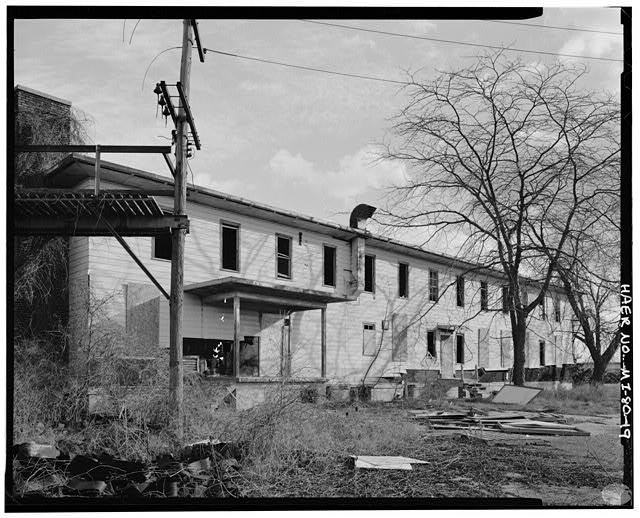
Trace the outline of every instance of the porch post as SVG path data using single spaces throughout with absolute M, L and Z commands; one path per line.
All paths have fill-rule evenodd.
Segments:
M 239 366 L 240 364 L 239 359 L 240 327 L 240 300 L 239 295 L 235 294 L 233 300 L 234 326 L 234 376 L 239 378 Z
M 326 308 L 321 308 L 321 377 L 325 379 L 326 373 Z

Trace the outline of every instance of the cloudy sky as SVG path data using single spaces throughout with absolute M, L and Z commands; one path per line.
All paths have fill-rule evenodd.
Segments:
M 190 162 L 194 183 L 257 201 L 346 224 L 349 210 L 360 201 L 376 204 L 385 185 L 403 180 L 403 172 L 399 165 L 375 162 L 376 145 L 384 139 L 393 118 L 407 101 L 406 93 L 396 84 L 303 71 L 209 53 L 204 64 L 193 55 L 190 102 L 203 147 Z M 68 100 L 93 119 L 89 132 L 94 144 L 166 144 L 171 128 L 156 113 L 155 83 L 162 80 L 172 84 L 179 79 L 180 52 L 175 48 L 152 60 L 165 49 L 181 45 L 182 27 L 181 20 L 17 20 L 15 24 L 15 82 Z M 447 44 L 314 24 L 298 20 L 199 20 L 199 31 L 203 45 L 212 49 L 294 64 L 402 81 L 410 70 L 426 81 L 435 78 L 438 70 L 467 66 L 482 49 L 460 44 Z M 622 59 L 622 36 L 567 29 L 579 28 L 622 33 L 619 9 L 548 9 L 542 17 L 520 22 L 565 27 L 553 29 L 484 21 L 374 20 L 342 20 L 335 23 L 410 35 L 540 51 L 553 55 L 527 53 L 520 55 L 527 62 L 555 60 L 558 53 Z M 591 67 L 584 86 L 618 92 L 622 62 L 578 59 Z M 105 159 L 170 176 L 162 157 L 147 155 L 111 155 Z

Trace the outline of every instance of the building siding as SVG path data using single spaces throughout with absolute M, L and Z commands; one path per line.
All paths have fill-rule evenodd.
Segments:
M 508 315 L 502 312 L 501 287 L 496 280 L 466 275 L 465 280 L 465 306 L 456 306 L 456 277 L 464 272 L 425 260 L 387 251 L 365 243 L 365 249 L 358 248 L 358 255 L 375 254 L 375 288 L 373 293 L 363 292 L 355 301 L 328 304 L 326 316 L 326 355 L 327 377 L 336 382 L 355 383 L 374 383 L 381 377 L 394 377 L 408 370 L 441 370 L 443 377 L 451 377 L 459 367 L 455 362 L 456 334 L 464 334 L 464 368 L 509 368 L 512 356 Z M 352 244 L 318 232 L 300 231 L 293 225 L 287 226 L 188 201 L 186 210 L 190 220 L 190 233 L 186 236 L 184 286 L 225 277 L 236 277 L 347 296 L 354 277 L 351 264 Z M 129 285 L 144 283 L 152 285 L 114 238 L 105 237 L 85 238 L 88 259 L 72 255 L 91 275 L 91 289 L 96 297 L 111 297 L 110 316 L 119 325 L 126 326 L 126 304 L 124 295 Z M 291 318 L 291 376 L 319 376 L 321 365 L 321 337 L 320 310 L 295 312 Z M 233 339 L 232 301 L 216 305 L 204 304 L 199 297 L 185 292 L 184 307 L 184 337 Z M 240 337 L 260 336 L 260 372 L 263 376 L 280 374 L 282 325 L 286 316 L 242 310 Z M 545 339 L 547 364 L 567 362 L 571 356 L 565 349 L 569 342 L 566 314 L 560 323 L 555 322 L 550 298 L 547 302 L 547 319 L 542 321 L 534 311 L 527 344 L 527 367 L 539 366 L 538 341 Z M 170 261 L 152 258 L 152 238 L 125 238 L 128 244 L 168 292 L 170 284 Z M 221 269 L 220 221 L 239 224 L 240 260 L 238 273 Z M 292 237 L 291 279 L 278 279 L 276 275 L 276 234 Z M 152 287 L 141 304 L 158 296 L 158 349 L 169 346 L 169 303 Z M 323 286 L 323 248 L 324 244 L 336 247 L 336 288 Z M 393 318 L 407 321 L 407 357 L 393 358 Z M 365 355 L 363 351 L 363 326 L 365 322 L 375 324 L 376 355 Z M 408 298 L 398 297 L 398 266 L 400 262 L 409 264 Z M 429 270 L 438 272 L 440 299 L 435 302 L 429 300 Z M 480 281 L 489 282 L 488 311 L 480 311 Z M 427 356 L 427 334 L 436 330 L 436 358 Z M 158 198 L 159 204 L 168 211 L 172 208 L 172 198 Z M 443 344 L 440 330 L 450 329 L 452 340 Z M 558 351 L 553 355 L 554 335 L 559 337 Z M 93 181 L 87 180 L 78 187 L 90 188 Z M 116 184 L 103 184 L 104 188 L 124 188 Z M 383 329 L 383 322 L 388 322 L 388 329 Z

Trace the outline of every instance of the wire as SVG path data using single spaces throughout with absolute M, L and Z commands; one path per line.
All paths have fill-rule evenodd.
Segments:
M 416 39 L 448 44 L 472 46 L 473 47 L 487 48 L 517 52 L 567 57 L 605 61 L 622 62 L 623 60 L 611 58 L 607 58 L 592 56 L 579 55 L 522 49 L 517 48 L 458 41 L 427 37 L 372 29 L 363 28 L 349 25 L 301 19 L 302 22 L 328 26 L 364 32 L 394 36 L 412 39 Z
M 264 63 L 273 64 L 285 67 L 325 73 L 328 74 L 355 78 L 371 80 L 402 85 L 408 85 L 408 82 L 383 78 L 379 77 L 342 72 L 299 65 L 295 65 L 287 63 L 237 54 L 213 49 L 205 48 L 204 51 L 226 56 Z
M 166 52 L 177 49 L 182 49 L 182 47 L 180 46 L 174 46 L 176 47 L 171 47 L 164 50 L 157 54 L 152 60 L 147 67 L 144 74 L 142 81 L 142 91 L 144 91 L 144 83 L 148 72 L 151 66 L 155 61 L 156 59 Z
M 134 34 L 139 23 L 140 23 L 141 19 L 138 19 L 138 20 L 135 25 L 131 34 L 129 42 L 129 45 L 131 45 Z
M 518 22 L 501 20 L 483 20 L 491 23 L 497 23 L 515 25 L 551 29 L 564 30 L 584 32 L 596 33 L 621 36 L 623 35 L 623 33 L 610 31 L 605 31 L 593 29 L 585 28 L 571 27 L 559 26 L 555 26 L 540 24 L 535 24 Z

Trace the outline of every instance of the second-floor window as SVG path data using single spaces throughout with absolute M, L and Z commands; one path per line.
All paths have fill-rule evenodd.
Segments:
M 509 299 L 509 295 L 510 291 L 508 286 L 503 286 L 502 289 L 502 310 L 505 314 L 509 312 L 509 306 L 510 302 Z
M 323 245 L 323 285 L 336 287 L 336 248 L 328 245 Z
M 371 255 L 365 255 L 365 269 L 364 291 L 366 292 L 375 293 L 375 256 Z
M 456 302 L 458 307 L 464 307 L 465 303 L 464 289 L 465 287 L 465 280 L 463 276 L 456 276 Z
M 398 293 L 399 297 L 406 298 L 408 297 L 409 281 L 409 265 L 405 263 L 399 263 L 399 276 L 398 287 L 399 285 Z
M 221 223 L 221 261 L 222 269 L 234 271 L 239 271 L 239 226 L 231 223 Z
M 546 303 L 545 298 L 544 296 L 540 302 L 540 317 L 542 320 L 546 320 L 547 316 L 546 315 Z
M 480 284 L 480 300 L 481 310 L 488 310 L 488 283 L 483 281 Z
M 439 286 L 438 271 L 429 270 L 429 300 L 434 302 L 438 300 L 439 292 Z
M 555 301 L 554 309 L 555 321 L 557 322 L 561 322 L 561 314 L 560 301 L 558 300 Z
M 280 278 L 291 279 L 291 259 L 292 241 L 291 237 L 280 235 L 276 235 L 276 259 L 277 277 Z
M 545 342 L 540 340 L 539 345 L 539 352 L 540 366 L 544 366 L 545 364 Z

